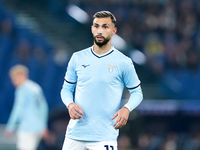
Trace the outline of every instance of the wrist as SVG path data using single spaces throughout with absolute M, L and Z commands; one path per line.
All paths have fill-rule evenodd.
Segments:
M 69 109 L 70 104 L 72 104 L 74 102 L 72 101 L 68 103 L 67 108 Z
M 126 103 L 123 107 L 129 110 L 130 113 L 131 109 L 130 108 Z

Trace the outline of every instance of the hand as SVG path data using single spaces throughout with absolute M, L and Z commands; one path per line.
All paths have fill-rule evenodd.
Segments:
M 7 138 L 11 138 L 13 136 L 13 132 L 8 130 L 6 130 L 5 133 L 5 135 Z
M 118 129 L 126 125 L 126 124 L 128 120 L 129 114 L 129 110 L 125 107 L 122 108 L 118 111 L 116 112 L 112 118 L 112 120 L 116 118 L 117 116 L 117 118 L 113 126 L 116 128 L 114 129 Z
M 44 129 L 41 134 L 42 138 L 44 139 L 48 137 L 49 133 L 48 129 Z
M 81 119 L 84 114 L 83 111 L 79 105 L 78 105 L 73 102 L 69 104 L 68 107 L 69 114 L 72 119 Z

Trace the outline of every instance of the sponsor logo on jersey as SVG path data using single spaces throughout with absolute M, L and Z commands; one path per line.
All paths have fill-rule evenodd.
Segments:
M 85 65 L 81 65 L 85 68 L 91 65 L 89 64 Z

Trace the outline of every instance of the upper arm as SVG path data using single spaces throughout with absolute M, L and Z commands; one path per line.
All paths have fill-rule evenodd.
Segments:
M 133 63 L 131 59 L 127 59 L 125 63 L 122 68 L 123 69 L 122 74 L 124 83 L 127 88 L 130 89 L 138 87 L 140 85 L 140 81 L 137 74 Z
M 75 54 L 73 54 L 68 64 L 67 70 L 65 75 L 65 79 L 66 81 L 74 83 L 77 82 L 76 67 L 77 59 Z

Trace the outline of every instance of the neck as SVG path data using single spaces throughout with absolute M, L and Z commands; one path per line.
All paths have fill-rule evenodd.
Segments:
M 98 54 L 102 54 L 108 52 L 110 50 L 111 46 L 111 44 L 107 44 L 102 46 L 103 47 L 100 47 L 94 43 L 94 49 L 93 47 L 94 52 Z
M 19 85 L 18 86 L 22 85 L 23 84 L 27 81 L 27 78 L 26 77 L 22 77 L 20 81 L 19 80 Z

